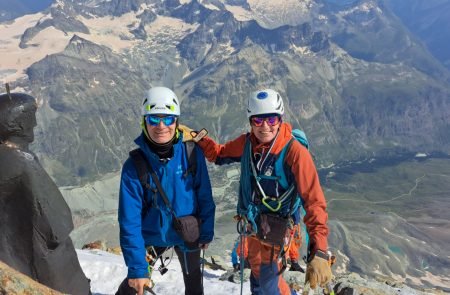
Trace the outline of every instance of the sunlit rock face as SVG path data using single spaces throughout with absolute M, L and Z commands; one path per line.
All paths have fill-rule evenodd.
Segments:
M 80 266 L 71 240 L 69 235 L 73 228 L 71 213 L 57 187 L 42 167 L 33 153 L 29 151 L 28 146 L 33 140 L 33 129 L 36 124 L 35 114 L 37 106 L 34 98 L 25 94 L 0 95 L 0 244 L 0 260 L 17 270 L 43 284 L 65 293 L 76 294 L 89 294 L 89 283 Z
M 63 293 L 58 292 L 43 285 L 33 280 L 29 277 L 17 271 L 1 261 L 0 262 L 0 294 L 17 295 L 25 294 L 44 295 L 62 295 Z

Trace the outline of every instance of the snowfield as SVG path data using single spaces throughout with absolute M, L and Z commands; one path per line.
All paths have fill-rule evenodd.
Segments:
M 126 277 L 127 269 L 122 256 L 121 256 L 98 250 L 77 250 L 78 257 L 82 268 L 85 274 L 91 281 L 91 290 L 94 295 L 107 295 L 115 293 L 122 280 Z M 155 285 L 154 290 L 156 294 L 184 294 L 184 286 L 182 274 L 179 262 L 175 254 L 173 260 L 168 266 L 168 272 L 162 277 L 158 271 L 154 271 L 153 278 Z M 205 268 L 204 273 L 204 286 L 205 294 L 223 295 L 240 294 L 240 285 L 226 281 L 220 281 L 219 278 L 225 271 L 213 270 Z M 250 289 L 249 282 L 244 282 L 244 294 L 251 294 Z

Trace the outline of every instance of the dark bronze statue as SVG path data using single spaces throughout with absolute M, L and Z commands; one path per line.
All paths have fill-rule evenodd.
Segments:
M 85 295 L 90 293 L 89 281 L 85 276 L 80 266 L 73 244 L 69 235 L 73 228 L 72 216 L 69 208 L 55 184 L 43 168 L 34 154 L 29 151 L 29 145 L 34 139 L 33 129 L 36 125 L 36 119 L 35 114 L 37 107 L 35 99 L 29 95 L 12 93 L 0 95 L 0 260 L 41 283 L 64 293 Z

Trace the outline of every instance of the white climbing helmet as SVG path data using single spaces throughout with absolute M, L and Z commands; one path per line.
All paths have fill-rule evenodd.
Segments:
M 142 116 L 153 114 L 162 114 L 180 116 L 180 108 L 179 101 L 176 95 L 173 91 L 168 88 L 164 87 L 154 87 L 146 91 L 142 104 L 141 111 Z
M 279 93 L 271 89 L 262 89 L 264 90 L 259 90 L 251 93 L 248 100 L 248 104 L 247 115 L 249 119 L 252 116 L 264 114 L 275 114 L 284 115 L 284 106 L 283 101 Z

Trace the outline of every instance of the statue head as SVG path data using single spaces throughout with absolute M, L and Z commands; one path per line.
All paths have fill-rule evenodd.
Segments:
M 36 125 L 36 118 L 35 113 L 37 109 L 37 104 L 35 99 L 30 95 L 19 93 L 11 93 L 10 95 L 6 94 L 0 95 L 0 142 L 10 141 L 10 142 L 21 145 L 27 145 L 34 140 L 34 134 L 33 130 Z

